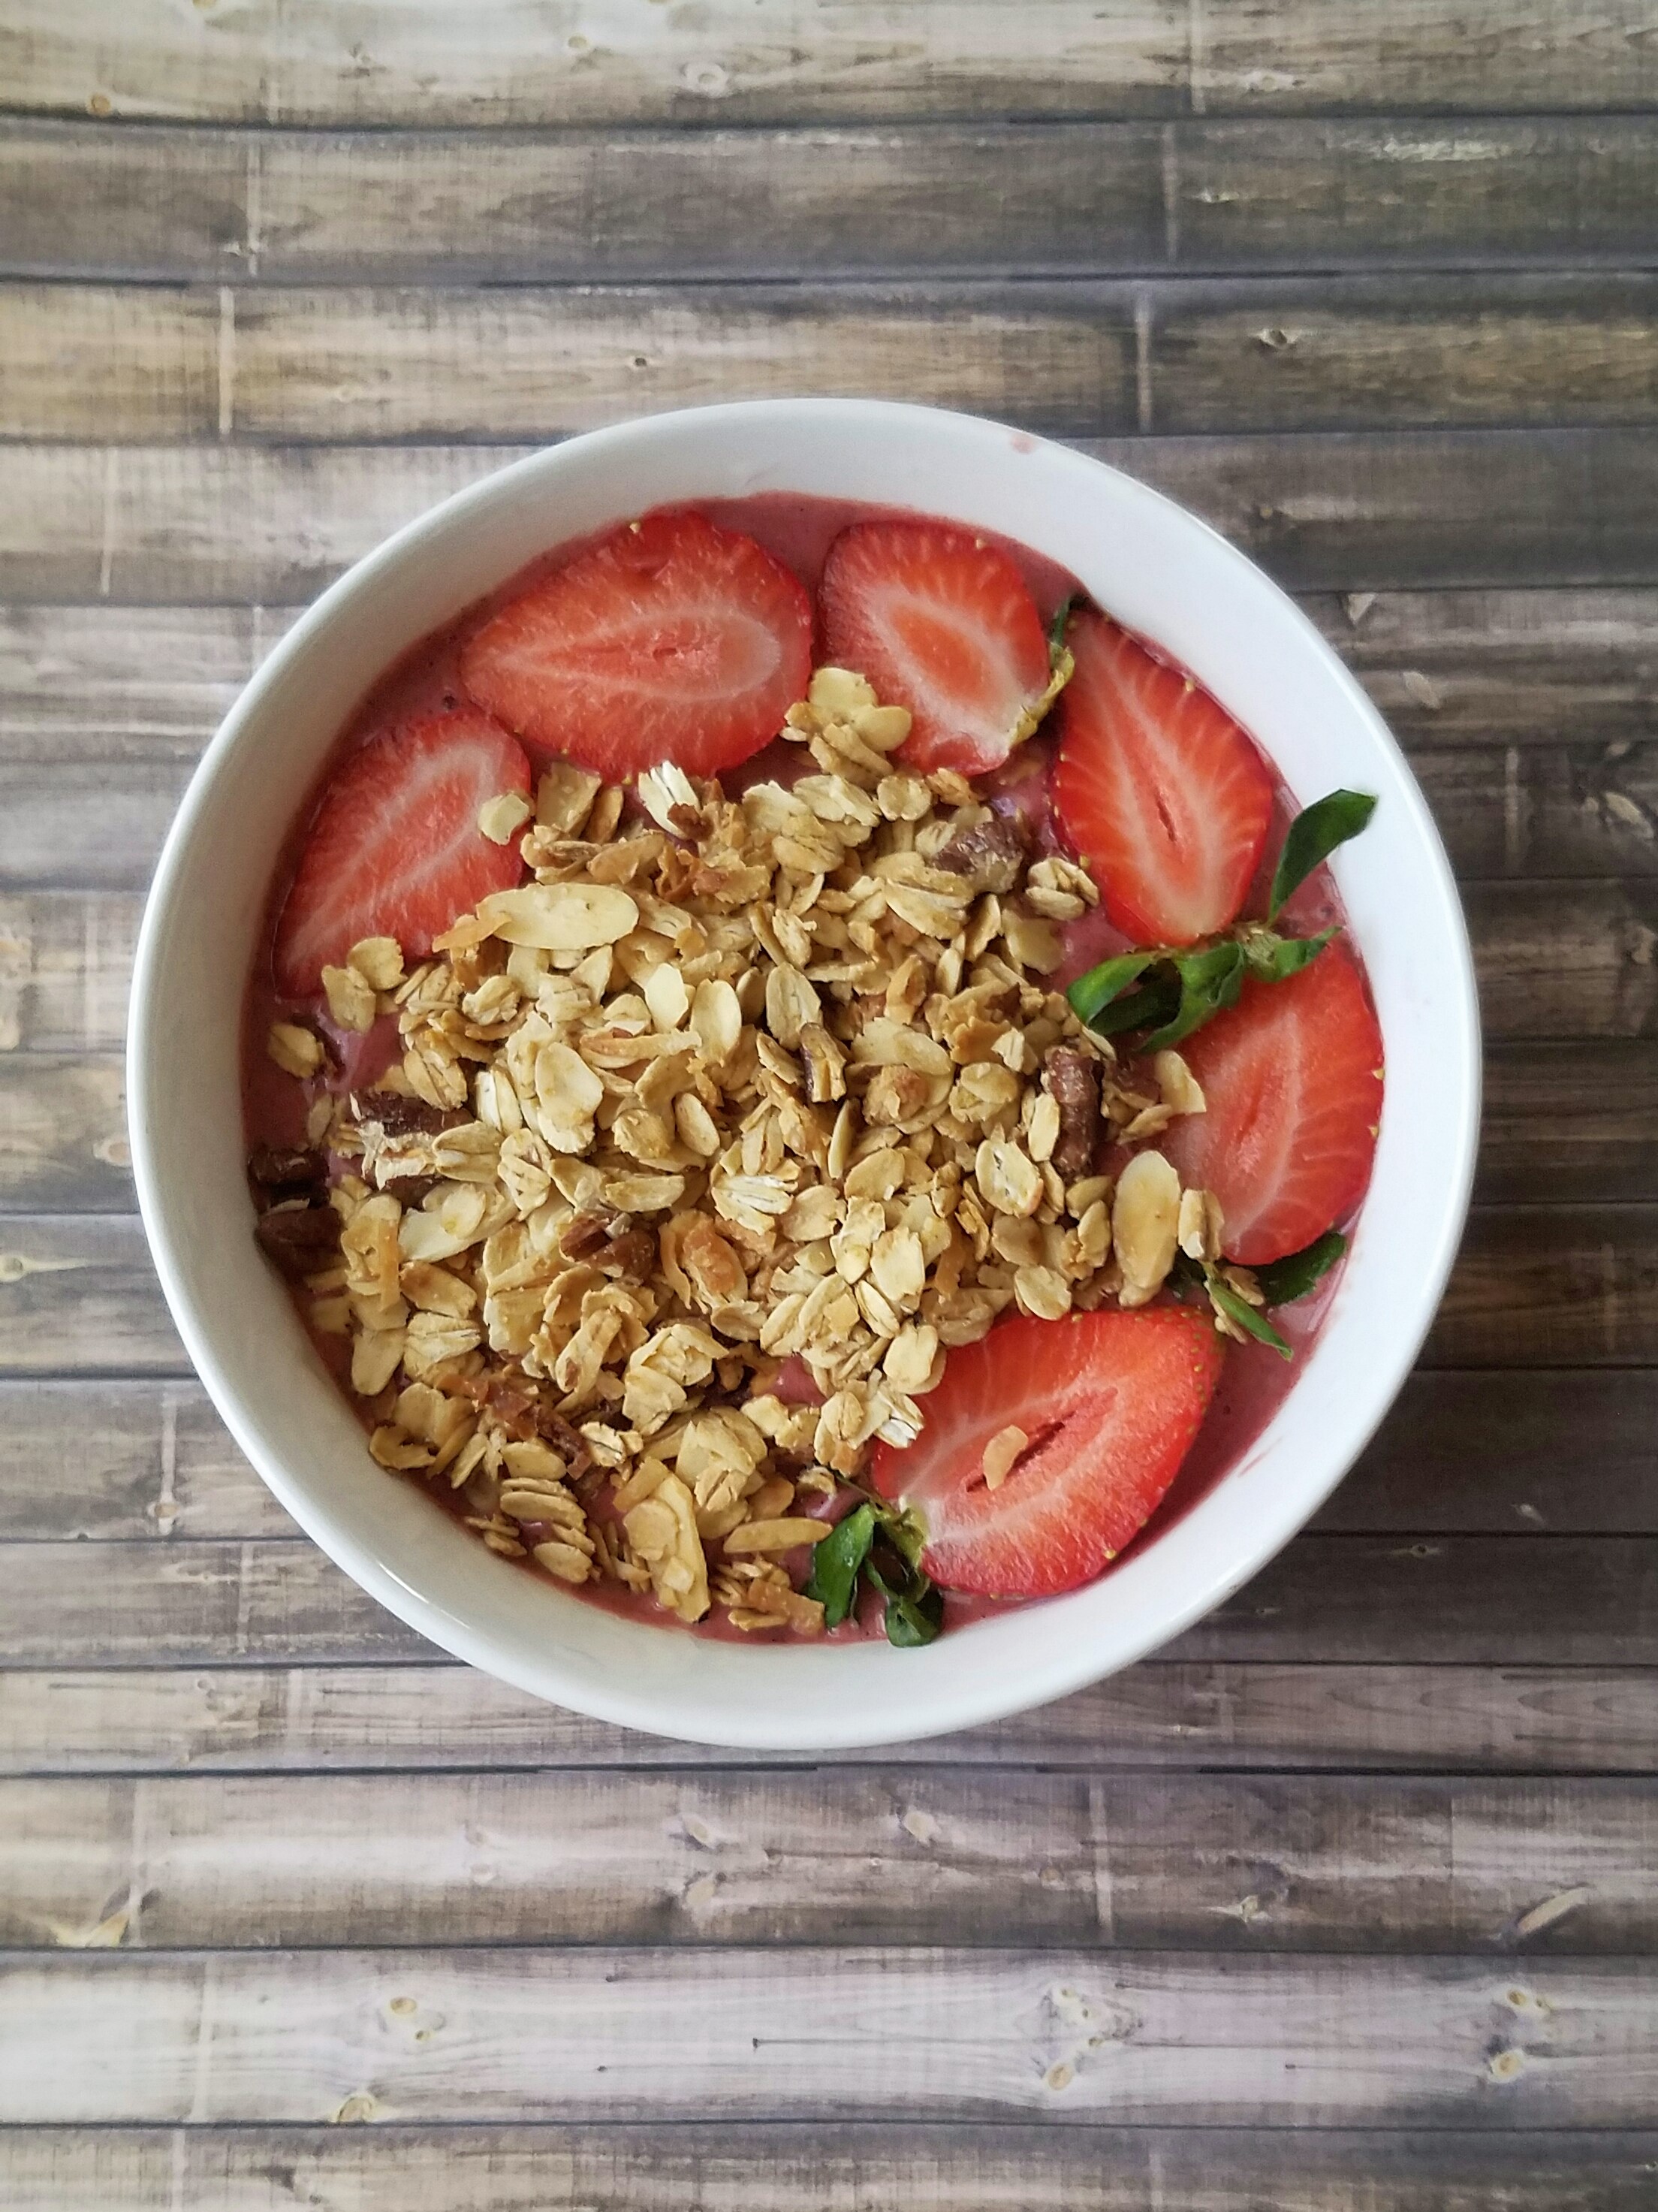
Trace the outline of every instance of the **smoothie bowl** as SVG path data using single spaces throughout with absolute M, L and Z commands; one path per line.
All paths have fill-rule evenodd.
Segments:
M 808 1749 L 899 1741 L 1007 1714 L 1094 1680 L 1162 1644 L 1232 1590 L 1308 1518 L 1359 1451 L 1406 1374 L 1442 1291 L 1466 1210 L 1478 1110 L 1478 1030 L 1467 942 L 1442 853 L 1410 773 L 1365 697 L 1289 600 L 1206 526 L 1114 471 L 996 424 L 884 404 L 793 401 L 712 408 L 596 433 L 504 471 L 414 524 L 335 585 L 264 665 L 210 748 L 164 853 L 138 949 L 129 1093 L 140 1203 L 184 1341 L 237 1440 L 300 1524 L 375 1597 L 440 1646 L 529 1691 L 601 1717 L 710 1743 Z

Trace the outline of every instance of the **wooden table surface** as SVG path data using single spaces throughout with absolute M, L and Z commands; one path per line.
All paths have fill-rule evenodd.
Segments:
M 1631 2208 L 1658 2201 L 1658 9 L 1650 0 L 0 0 L 0 2202 L 23 2212 L 530 2212 L 541 2206 L 859 2212 Z M 302 1540 L 237 1455 L 189 1371 L 144 1255 L 121 1121 L 123 999 L 145 879 L 195 756 L 259 657 L 318 587 L 401 520 L 528 447 L 644 409 L 797 390 L 890 395 L 981 409 L 1102 453 L 1206 514 L 1301 597 L 1406 743 L 1461 872 L 1484 989 L 1490 1094 L 1476 1206 L 1449 1297 L 1394 1419 L 1325 1512 L 1252 1586 L 1153 1660 L 1090 1692 L 969 1737 L 817 1761 L 701 1753 L 545 1709 L 435 1655 Z

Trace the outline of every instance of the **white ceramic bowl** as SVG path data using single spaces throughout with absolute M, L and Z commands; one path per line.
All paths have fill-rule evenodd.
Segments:
M 1422 797 L 1394 741 L 1358 686 L 1287 597 L 1212 530 L 1139 483 L 1060 447 L 976 418 L 878 402 L 804 400 L 731 404 L 648 418 L 581 437 L 502 471 L 410 524 L 332 586 L 273 652 L 225 720 L 191 783 L 160 862 L 139 943 L 130 1034 L 130 1113 L 138 1194 L 161 1282 L 188 1352 L 234 1437 L 293 1517 L 369 1594 L 440 1647 L 531 1692 L 593 1716 L 674 1737 L 747 1748 L 823 1749 L 898 1741 L 1000 1717 L 1088 1684 L 1163 1644 L 1255 1572 L 1315 1511 L 1370 1437 L 1411 1366 L 1440 1297 L 1465 1218 L 1479 1115 L 1479 1031 L 1470 953 L 1449 869 Z M 252 1239 L 237 1069 L 239 1006 L 277 850 L 337 732 L 372 680 L 402 651 L 547 548 L 661 504 L 783 490 L 905 507 L 1003 533 L 1071 569 L 1103 606 L 1184 662 L 1260 740 L 1299 800 L 1344 784 L 1380 795 L 1373 825 L 1333 865 L 1374 990 L 1387 1048 L 1387 1094 L 1372 1183 L 1332 1312 L 1291 1392 L 1265 1433 L 1205 1499 L 1096 1585 L 951 1632 L 929 1648 L 747 1648 L 625 1621 L 502 1565 L 410 1484 L 382 1473 Z

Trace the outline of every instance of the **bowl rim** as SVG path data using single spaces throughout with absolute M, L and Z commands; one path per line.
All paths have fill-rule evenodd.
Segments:
M 1473 956 L 1451 867 L 1424 799 L 1396 740 L 1357 680 L 1290 595 L 1212 525 L 1150 485 L 1095 456 L 991 419 L 910 403 L 806 397 L 726 402 L 634 418 L 575 436 L 510 462 L 421 512 L 347 568 L 305 610 L 247 681 L 203 753 L 167 836 L 148 894 L 136 951 L 127 1026 L 129 1121 L 138 1205 L 162 1290 L 191 1362 L 239 1446 L 302 1530 L 373 1598 L 441 1650 L 537 1698 L 601 1720 L 677 1740 L 744 1750 L 845 1750 L 901 1743 L 1007 1718 L 1102 1680 L 1166 1644 L 1256 1574 L 1309 1519 L 1343 1478 L 1389 1411 L 1433 1322 L 1461 1239 L 1472 1192 L 1481 1103 L 1481 1037 Z M 190 1293 L 155 1152 L 149 1108 L 160 1073 L 155 1009 L 172 910 L 184 895 L 198 830 L 214 786 L 273 691 L 357 598 L 398 568 L 409 553 L 568 461 L 674 432 L 682 424 L 811 423 L 850 434 L 878 419 L 924 434 L 940 426 L 1062 455 L 1068 464 L 1111 477 L 1120 499 L 1150 503 L 1208 540 L 1210 555 L 1271 593 L 1394 767 L 1424 860 L 1454 924 L 1447 952 L 1458 1066 L 1452 1073 L 1458 1109 L 1444 1136 L 1437 1226 L 1420 1273 L 1415 1316 L 1368 1376 L 1366 1423 L 1345 1437 L 1321 1480 L 1297 1487 L 1292 1510 L 1263 1514 L 1218 1571 L 1204 1576 L 1144 1634 L 1104 1656 L 1084 1641 L 1076 1652 L 955 1701 L 935 1691 L 930 1717 L 896 1727 L 865 1706 L 806 1734 L 729 1712 L 706 1728 L 680 1712 L 665 1717 L 659 1696 L 622 1685 L 559 1682 L 556 1654 L 531 1667 L 503 1650 L 494 1634 L 410 1583 L 335 1521 L 328 1505 L 247 1414 L 216 1351 L 211 1322 Z M 769 1646 L 753 1655 L 774 1668 L 796 1655 Z M 653 1637 L 675 1632 L 629 1623 Z

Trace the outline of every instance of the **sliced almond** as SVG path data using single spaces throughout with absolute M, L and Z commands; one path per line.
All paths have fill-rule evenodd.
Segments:
M 555 951 L 580 951 L 617 941 L 637 927 L 640 909 L 632 896 L 618 886 L 569 882 L 531 884 L 489 895 L 479 902 L 477 915 L 489 932 L 510 944 Z
M 1151 1150 L 1138 1154 L 1128 1163 L 1118 1182 L 1112 1217 L 1112 1245 L 1125 1280 L 1121 1302 L 1125 1305 L 1143 1305 L 1154 1296 L 1167 1277 L 1176 1251 L 1181 1206 L 1181 1188 L 1175 1170 L 1162 1154 Z

